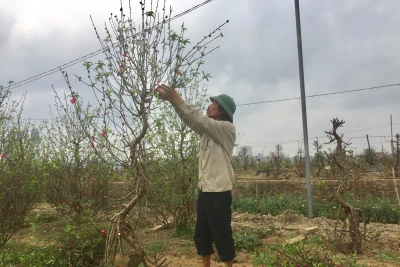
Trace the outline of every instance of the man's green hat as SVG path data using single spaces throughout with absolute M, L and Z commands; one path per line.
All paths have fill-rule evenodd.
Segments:
M 219 105 L 223 107 L 227 114 L 231 119 L 233 122 L 233 114 L 234 114 L 236 109 L 236 105 L 233 99 L 229 96 L 225 94 L 221 94 L 217 96 L 210 97 L 210 100 L 213 101 L 215 100 Z

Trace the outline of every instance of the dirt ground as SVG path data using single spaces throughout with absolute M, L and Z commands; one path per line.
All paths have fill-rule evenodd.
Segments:
M 333 230 L 335 225 L 335 221 L 324 218 L 309 219 L 301 215 L 297 215 L 287 211 L 286 213 L 278 216 L 264 215 L 243 214 L 233 213 L 232 226 L 234 233 L 243 233 L 252 229 L 273 229 L 273 235 L 262 240 L 263 244 L 276 243 L 283 243 L 290 239 L 299 235 L 301 229 L 307 228 L 313 226 L 317 226 L 319 230 L 314 234 L 320 236 L 327 240 L 333 236 Z M 156 247 L 158 251 L 157 256 L 161 256 L 166 259 L 167 266 L 180 267 L 186 267 L 201 266 L 201 258 L 197 256 L 194 244 L 190 237 L 185 238 L 174 236 L 174 229 L 170 229 L 158 231 L 152 230 L 154 226 L 148 223 L 137 230 L 137 236 L 145 248 Z M 396 252 L 400 254 L 399 247 L 394 247 L 392 243 L 386 243 L 378 242 L 378 240 L 391 236 L 400 239 L 400 225 L 371 223 L 367 224 L 366 239 L 363 244 L 364 254 L 357 256 L 357 263 L 363 263 L 367 266 L 388 267 L 400 266 L 399 264 L 379 261 L 376 256 L 379 252 L 386 251 Z M 253 266 L 252 257 L 251 253 L 245 252 L 239 252 L 236 257 L 234 266 L 241 267 L 248 267 Z M 30 243 L 30 240 L 36 240 L 36 245 L 41 236 L 33 238 L 31 230 L 27 228 L 17 233 L 13 238 L 14 241 L 25 243 Z M 127 258 L 118 255 L 114 265 L 119 267 L 126 266 Z M 49 205 L 43 205 L 35 211 L 41 213 L 45 212 L 50 213 L 55 213 Z M 212 257 L 212 267 L 222 267 L 225 265 L 219 261 L 218 257 L 215 253 Z M 49 223 L 51 228 L 57 227 L 60 222 L 57 221 Z
M 285 214 L 274 217 L 269 215 L 258 215 L 233 213 L 232 226 L 234 233 L 242 233 L 251 229 L 268 228 L 276 230 L 274 235 L 262 240 L 263 244 L 274 243 L 283 243 L 291 238 L 300 234 L 300 230 L 312 226 L 316 226 L 320 229 L 315 234 L 324 238 L 328 238 L 333 236 L 335 221 L 324 218 L 309 219 L 301 215 L 292 214 L 288 212 Z M 148 244 L 155 241 L 163 243 L 163 248 L 162 253 L 167 259 L 168 266 L 183 267 L 201 266 L 201 258 L 197 256 L 193 240 L 173 237 L 173 229 L 156 232 L 146 231 L 140 233 L 143 242 Z M 400 253 L 399 247 L 395 248 L 391 245 L 378 243 L 378 239 L 383 239 L 389 236 L 395 236 L 400 240 L 400 225 L 371 223 L 367 225 L 366 237 L 367 241 L 364 242 L 364 254 L 357 257 L 357 263 L 363 263 L 367 266 L 388 267 L 400 266 L 399 264 L 387 262 L 382 262 L 374 257 L 381 251 L 388 251 Z M 249 267 L 253 266 L 251 253 L 239 252 L 235 260 L 235 266 L 240 267 Z M 219 261 L 218 257 L 215 253 L 212 258 L 212 262 L 211 266 L 222 267 L 225 265 Z M 116 266 L 125 266 L 125 261 L 122 257 L 117 257 Z

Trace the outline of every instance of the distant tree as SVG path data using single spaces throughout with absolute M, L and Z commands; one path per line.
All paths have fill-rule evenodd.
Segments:
M 325 169 L 324 168 L 325 157 L 323 151 L 322 153 L 322 149 L 323 145 L 319 143 L 319 141 L 318 139 L 314 141 L 313 144 L 315 150 L 314 157 L 312 163 L 317 170 L 316 174 L 314 174 L 318 177 L 320 176 L 321 170 Z
M 239 154 L 239 158 L 240 158 L 243 165 L 244 170 L 247 170 L 248 167 L 250 162 L 250 156 L 248 152 L 248 148 L 247 147 L 244 147 L 240 148 Z
M 367 164 L 369 168 L 376 165 L 377 163 L 377 158 L 376 151 L 373 147 L 364 149 L 362 154 L 361 155 L 361 159 Z
M 282 164 L 285 157 L 284 153 L 283 152 L 283 148 L 281 144 L 277 144 L 275 147 L 275 151 L 271 156 L 274 172 L 276 177 L 277 176 L 280 174 L 281 174 Z
M 294 157 L 294 164 L 296 169 L 296 173 L 298 177 L 303 178 L 305 177 L 305 159 L 303 155 L 303 151 L 300 147 Z

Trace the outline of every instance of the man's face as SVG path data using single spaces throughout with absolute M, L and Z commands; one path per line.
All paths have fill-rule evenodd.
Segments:
M 219 104 L 214 100 L 208 107 L 207 112 L 207 116 L 216 120 L 219 120 L 221 114 L 218 109 L 219 108 Z

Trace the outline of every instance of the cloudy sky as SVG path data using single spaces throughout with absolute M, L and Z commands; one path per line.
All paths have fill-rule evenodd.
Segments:
M 239 135 L 238 144 L 252 146 L 253 154 L 262 153 L 267 154 L 280 142 L 285 153 L 294 155 L 303 136 L 302 128 L 301 101 L 297 100 L 240 106 L 249 103 L 300 97 L 294 4 L 293 0 L 215 0 L 172 22 L 178 28 L 183 21 L 188 28 L 188 37 L 192 40 L 200 39 L 229 18 L 230 22 L 223 29 L 224 38 L 215 43 L 222 47 L 207 57 L 205 68 L 213 77 L 208 84 L 208 92 L 213 95 L 223 93 L 231 95 L 238 105 L 234 120 Z M 356 0 L 348 1 L 326 0 L 302 0 L 300 5 L 303 41 L 306 95 L 320 94 L 400 83 L 400 0 Z M 100 29 L 110 14 L 119 12 L 119 1 L 77 0 L 66 1 L 48 0 L 0 0 L 0 85 L 5 85 L 10 80 L 18 82 L 49 70 L 100 49 L 90 19 L 90 14 Z M 366 133 L 370 136 L 371 145 L 376 148 L 390 150 L 390 114 L 393 114 L 393 133 L 400 133 L 400 85 L 379 89 L 311 98 L 307 98 L 308 131 L 311 143 L 317 137 L 326 142 L 324 131 L 331 128 L 330 119 L 337 117 L 346 121 L 341 131 L 347 137 L 352 137 L 354 149 L 359 152 L 367 146 Z M 42 119 L 49 117 L 49 107 L 55 102 L 51 84 L 59 91 L 67 90 L 61 73 L 53 74 L 13 89 L 13 98 L 27 92 L 23 118 Z M 175 15 L 203 1 L 172 0 L 166 2 L 173 7 Z M 66 69 L 71 75 L 85 73 L 81 63 Z M 139 1 L 134 1 L 135 14 L 139 14 Z

